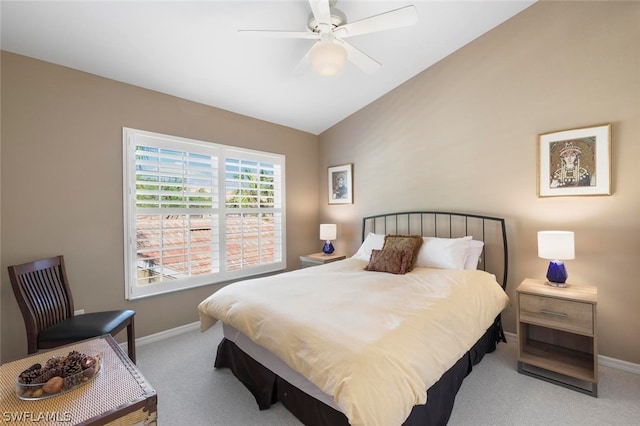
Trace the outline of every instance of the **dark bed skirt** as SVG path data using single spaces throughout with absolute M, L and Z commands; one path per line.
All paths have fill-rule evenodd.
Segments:
M 271 405 L 279 401 L 306 426 L 331 426 L 350 425 L 345 415 L 310 396 L 284 380 L 256 361 L 227 339 L 223 339 L 219 345 L 214 366 L 218 368 L 229 368 L 238 379 L 248 388 L 255 398 L 260 410 L 268 409 Z M 427 426 L 446 425 L 451 414 L 456 395 L 465 377 L 472 371 L 472 367 L 481 361 L 485 354 L 495 350 L 497 342 L 504 339 L 499 318 L 469 351 L 432 386 L 427 390 L 427 404 L 415 406 L 403 426 Z

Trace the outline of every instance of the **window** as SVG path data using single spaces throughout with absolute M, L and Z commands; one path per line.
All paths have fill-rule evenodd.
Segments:
M 284 269 L 285 263 L 284 156 L 124 128 L 123 137 L 125 266 L 126 298 L 133 299 Z

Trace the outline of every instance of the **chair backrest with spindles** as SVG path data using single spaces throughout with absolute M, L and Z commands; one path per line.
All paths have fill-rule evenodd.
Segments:
M 19 265 L 9 266 L 9 274 L 14 293 L 22 313 L 27 331 L 28 349 L 29 353 L 37 352 L 37 337 L 41 331 L 67 318 L 74 316 L 74 310 L 73 301 L 69 287 L 65 269 L 63 256 L 57 256 Z

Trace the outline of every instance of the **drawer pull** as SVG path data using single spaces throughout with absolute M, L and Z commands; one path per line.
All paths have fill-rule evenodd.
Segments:
M 544 314 L 549 315 L 560 317 L 564 317 L 564 318 L 568 317 L 568 314 L 564 313 L 546 310 L 540 310 L 540 313 Z

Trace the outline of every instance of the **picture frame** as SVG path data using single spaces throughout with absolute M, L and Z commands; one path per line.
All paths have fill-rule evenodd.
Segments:
M 329 204 L 353 204 L 353 164 L 346 164 L 343 165 L 328 167 L 328 200 Z
M 538 174 L 537 183 L 539 197 L 606 195 L 611 195 L 611 123 L 597 126 L 566 130 L 540 134 L 538 138 Z

